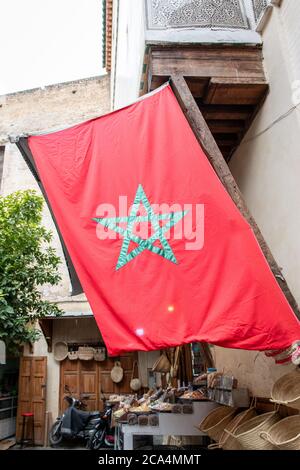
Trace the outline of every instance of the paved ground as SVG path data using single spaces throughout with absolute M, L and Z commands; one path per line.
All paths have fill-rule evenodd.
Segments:
M 49 447 L 37 446 L 26 446 L 22 447 L 18 444 L 15 445 L 8 450 L 88 450 L 83 444 L 76 442 L 69 442 L 71 443 L 66 443 L 59 446 L 55 448 L 48 446 Z

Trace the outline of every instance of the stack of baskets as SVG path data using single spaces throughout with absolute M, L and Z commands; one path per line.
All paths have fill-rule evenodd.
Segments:
M 237 411 L 235 408 L 231 408 L 226 406 L 221 406 L 216 408 L 209 413 L 202 421 L 199 426 L 199 430 L 205 433 L 212 439 L 218 443 L 223 433 L 225 428 L 232 420 Z
M 256 416 L 256 409 L 252 407 L 238 414 L 236 409 L 223 406 L 215 409 L 201 422 L 199 429 L 206 434 L 217 443 L 214 445 L 210 445 L 209 448 L 221 448 L 225 450 L 269 450 L 275 448 L 273 444 L 260 435 L 264 431 L 268 431 L 274 423 L 280 420 L 280 416 L 276 411 Z
M 224 450 L 242 450 L 243 448 L 234 435 L 234 433 L 238 426 L 249 420 L 255 416 L 256 416 L 256 409 L 253 407 L 250 408 L 237 414 L 229 423 L 225 428 L 217 444 L 212 444 L 208 447 L 211 449 L 217 448 L 221 448 Z
M 277 409 L 274 411 L 261 414 L 257 414 L 255 406 L 252 406 L 248 409 L 237 414 L 237 410 L 226 406 L 220 406 L 209 413 L 199 425 L 200 431 L 204 432 L 217 443 L 211 444 L 208 448 L 221 448 L 225 450 L 300 450 L 300 414 L 296 414 L 282 419 L 278 411 L 280 405 L 285 405 L 300 410 L 300 369 L 298 368 L 293 371 L 283 376 L 274 384 L 271 396 L 271 402 L 276 403 Z

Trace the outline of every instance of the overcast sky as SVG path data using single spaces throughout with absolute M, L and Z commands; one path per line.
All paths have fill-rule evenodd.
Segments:
M 0 0 L 0 16 L 1 20 L 0 33 L 0 95 L 13 92 L 102 74 L 102 0 Z

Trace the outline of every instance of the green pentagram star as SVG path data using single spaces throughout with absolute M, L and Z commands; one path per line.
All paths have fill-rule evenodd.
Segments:
M 139 184 L 130 213 L 128 217 L 100 218 L 93 218 L 93 220 L 123 236 L 123 242 L 116 267 L 116 271 L 133 259 L 145 250 L 148 250 L 176 264 L 178 264 L 171 247 L 164 235 L 167 231 L 186 215 L 188 211 L 172 212 L 165 214 L 155 214 L 147 197 L 142 186 Z M 142 222 L 147 222 L 151 224 L 154 229 L 153 235 L 146 239 L 141 238 L 133 232 L 134 224 Z M 142 203 L 146 211 L 147 215 L 137 215 L 139 208 Z M 131 241 L 139 245 L 130 252 L 127 252 Z M 123 228 L 117 224 L 127 222 L 127 229 Z M 159 220 L 167 221 L 166 225 L 160 226 Z M 154 244 L 158 239 L 162 247 L 159 247 Z

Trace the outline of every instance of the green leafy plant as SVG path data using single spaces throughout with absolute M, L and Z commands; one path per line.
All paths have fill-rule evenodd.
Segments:
M 61 279 L 58 270 L 60 259 L 50 244 L 52 237 L 52 233 L 42 225 L 42 218 L 43 198 L 32 190 L 16 192 L 4 197 L 0 197 L 0 338 L 5 342 L 8 349 L 15 352 L 23 343 L 34 342 L 39 338 L 40 333 L 37 327 L 37 320 L 49 315 L 58 315 L 62 313 L 56 304 L 43 299 L 40 287 L 44 284 L 57 285 Z

